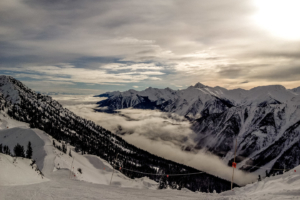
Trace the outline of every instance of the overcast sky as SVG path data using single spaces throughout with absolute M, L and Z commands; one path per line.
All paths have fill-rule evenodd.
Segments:
M 5 0 L 0 0 L 0 74 L 11 75 L 22 81 L 34 90 L 46 92 L 67 92 L 83 94 L 97 94 L 105 91 L 116 90 L 124 90 L 132 88 L 140 90 L 150 86 L 161 88 L 170 87 L 174 89 L 180 89 L 199 82 L 211 86 L 220 86 L 228 89 L 239 88 L 249 89 L 259 85 L 281 84 L 288 88 L 294 88 L 300 86 L 300 29 L 299 25 L 300 15 L 298 11 L 300 4 L 299 0 L 139 0 Z

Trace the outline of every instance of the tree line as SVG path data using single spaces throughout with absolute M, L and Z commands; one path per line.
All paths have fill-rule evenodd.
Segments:
M 32 157 L 33 152 L 30 140 L 27 145 L 27 149 L 25 152 L 24 146 L 23 146 L 18 143 L 16 145 L 13 149 L 14 155 L 11 154 L 10 148 L 6 145 L 2 146 L 4 145 L 0 144 L 0 153 L 6 154 L 11 156 L 20 157 L 31 159 Z

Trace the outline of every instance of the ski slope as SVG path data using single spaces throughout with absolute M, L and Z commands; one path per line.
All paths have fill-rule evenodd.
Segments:
M 53 173 L 52 180 L 37 184 L 13 186 L 0 186 L 0 199 L 10 200 L 21 199 L 27 199 L 38 200 L 43 199 L 47 200 L 60 199 L 64 200 L 69 199 L 79 200 L 80 199 L 96 199 L 103 200 L 112 199 L 135 200 L 152 200 L 156 199 L 171 200 L 218 200 L 271 200 L 300 199 L 300 174 L 292 171 L 285 174 L 269 178 L 257 183 L 251 184 L 239 189 L 235 188 L 234 191 L 228 191 L 220 194 L 202 193 L 196 193 L 188 191 L 166 190 L 154 190 L 131 188 L 124 188 L 114 185 L 111 186 L 107 185 L 88 183 L 83 181 L 69 179 L 69 170 L 59 170 Z M 296 171 L 300 170 L 299 166 Z

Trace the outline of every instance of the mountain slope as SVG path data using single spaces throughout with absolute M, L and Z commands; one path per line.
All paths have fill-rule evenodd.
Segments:
M 59 141 L 63 140 L 75 147 L 75 151 L 85 154 L 87 153 L 99 156 L 112 165 L 116 165 L 116 169 L 120 166 L 128 169 L 150 173 L 173 173 L 182 174 L 200 172 L 190 167 L 167 160 L 156 156 L 135 147 L 129 144 L 119 137 L 97 125 L 93 122 L 79 117 L 63 107 L 56 101 L 52 100 L 51 97 L 36 93 L 12 77 L 4 76 L 0 76 L 0 93 L 2 94 L 1 109 L 10 116 L 17 120 L 29 123 L 31 128 L 37 128 L 44 131 Z M 199 190 L 212 192 L 214 190 L 219 192 L 229 189 L 230 185 L 229 182 L 205 173 L 189 177 L 170 177 L 168 183 L 171 185 L 183 186 L 194 191 Z M 144 175 L 130 171 L 122 171 L 125 175 L 131 178 L 139 178 Z M 151 175 L 149 178 L 159 182 L 160 176 Z

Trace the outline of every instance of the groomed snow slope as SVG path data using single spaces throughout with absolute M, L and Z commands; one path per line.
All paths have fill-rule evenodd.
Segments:
M 291 171 L 279 176 L 271 177 L 259 182 L 252 184 L 250 184 L 242 188 L 234 188 L 234 191 L 228 191 L 220 194 L 202 193 L 194 193 L 189 191 L 165 190 L 157 190 L 155 191 L 146 189 L 126 188 L 117 187 L 115 184 L 111 186 L 99 184 L 95 184 L 69 179 L 69 171 L 65 170 L 59 170 L 55 172 L 52 180 L 47 182 L 29 185 L 11 186 L 0 186 L 0 199 L 10 200 L 21 199 L 42 200 L 63 199 L 71 199 L 75 200 L 84 199 L 96 199 L 103 200 L 112 199 L 135 200 L 152 200 L 156 199 L 175 200 L 234 200 L 277 200 L 300 199 L 300 172 L 299 174 L 300 167 L 296 167 L 297 172 Z

